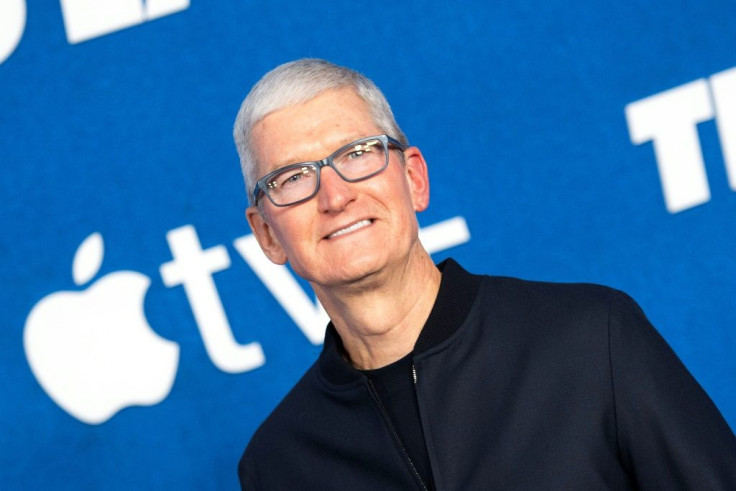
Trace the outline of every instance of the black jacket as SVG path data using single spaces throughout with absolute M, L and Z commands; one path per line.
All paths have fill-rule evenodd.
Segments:
M 508 278 L 470 275 L 450 259 L 445 266 L 438 299 L 414 351 L 417 399 L 435 484 L 438 490 L 540 489 L 736 489 L 736 438 L 713 404 L 629 296 L 601 286 L 529 282 Z M 254 435 L 240 462 L 239 475 L 243 489 L 274 490 L 396 490 L 423 489 L 364 375 L 345 362 L 339 337 L 330 325 L 320 357 Z

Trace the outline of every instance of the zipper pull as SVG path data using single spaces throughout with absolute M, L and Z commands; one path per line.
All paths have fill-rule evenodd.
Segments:
M 417 374 L 415 366 L 413 362 L 412 362 L 411 366 L 412 376 L 414 384 L 415 386 L 417 383 Z

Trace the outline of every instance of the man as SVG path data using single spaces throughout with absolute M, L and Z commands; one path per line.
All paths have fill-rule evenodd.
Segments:
M 369 490 L 406 489 L 736 489 L 736 439 L 716 408 L 655 331 L 632 300 L 620 292 L 594 285 L 557 285 L 469 274 L 451 259 L 436 267 L 419 241 L 416 212 L 426 209 L 430 198 L 427 165 L 419 149 L 408 145 L 382 93 L 363 75 L 321 60 L 305 59 L 283 65 L 264 76 L 245 98 L 233 129 L 251 202 L 246 217 L 264 253 L 276 264 L 289 263 L 296 273 L 310 282 L 330 318 L 322 354 L 254 435 L 239 465 L 242 489 L 362 489 Z

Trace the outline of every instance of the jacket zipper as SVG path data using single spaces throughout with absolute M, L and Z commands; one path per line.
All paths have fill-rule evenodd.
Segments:
M 419 474 L 413 462 L 409 456 L 404 444 L 400 438 L 384 406 L 379 397 L 374 385 L 370 379 L 366 377 L 371 395 L 378 406 L 384 419 L 388 426 L 395 441 L 398 445 L 405 459 L 421 487 L 425 491 L 429 491 Z M 412 363 L 412 371 L 415 383 L 416 383 L 416 373 Z

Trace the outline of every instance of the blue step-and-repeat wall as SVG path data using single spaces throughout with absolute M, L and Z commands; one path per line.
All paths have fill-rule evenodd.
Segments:
M 319 353 L 325 317 L 308 287 L 285 267 L 271 266 L 258 250 L 244 220 L 245 197 L 230 129 L 241 100 L 260 75 L 280 63 L 305 56 L 325 58 L 363 71 L 385 91 L 409 140 L 423 150 L 430 167 L 432 203 L 419 217 L 423 240 L 438 261 L 450 255 L 471 271 L 543 280 L 599 282 L 624 290 L 634 297 L 716 403 L 732 427 L 736 427 L 736 21 L 736 4 L 729 0 L 651 2 L 519 1 L 515 2 L 227 0 L 0 0 L 0 279 L 0 488 L 15 489 L 237 489 L 236 463 L 252 432 Z

